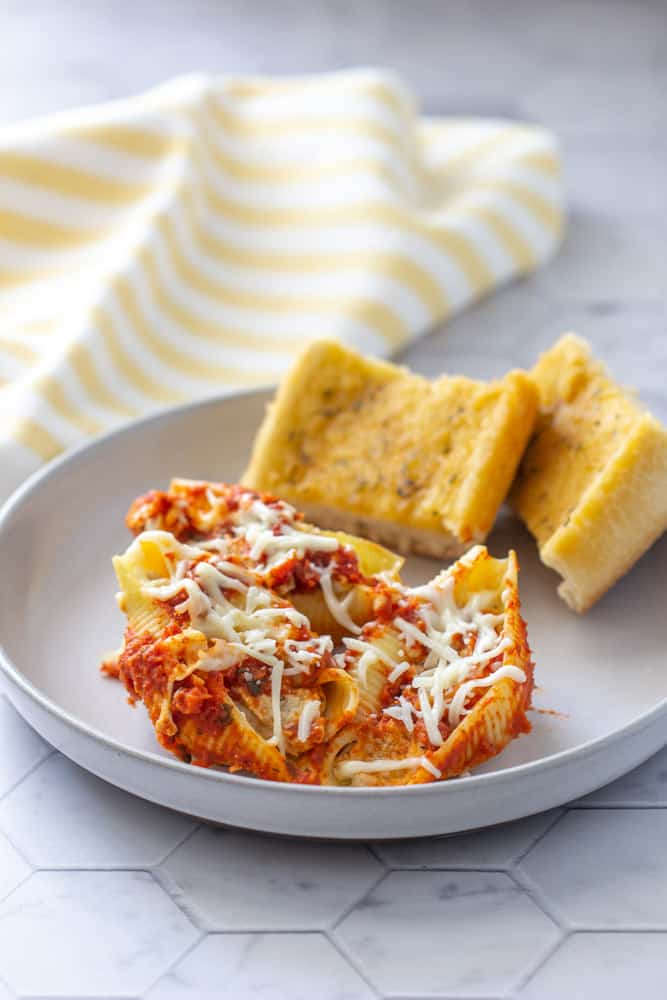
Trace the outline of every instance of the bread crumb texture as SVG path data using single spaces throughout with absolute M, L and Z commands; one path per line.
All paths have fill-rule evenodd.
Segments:
M 484 539 L 509 488 L 534 425 L 537 408 L 537 390 L 527 373 L 515 370 L 497 382 L 485 383 L 451 375 L 430 381 L 391 364 L 362 357 L 337 342 L 317 342 L 306 350 L 283 382 L 259 432 L 244 483 L 276 494 L 316 513 L 325 524 L 364 523 L 377 540 L 396 541 L 396 526 L 401 526 L 408 541 L 414 531 L 412 550 L 429 550 L 429 543 L 420 544 L 419 537 L 449 539 L 450 552 Z
M 540 411 L 533 437 L 526 451 L 512 494 L 514 506 L 538 542 L 543 563 L 557 570 L 564 578 L 558 593 L 577 611 L 586 610 L 627 570 L 667 527 L 667 432 L 630 393 L 614 382 L 583 340 L 569 333 L 540 358 L 532 373 L 540 393 Z

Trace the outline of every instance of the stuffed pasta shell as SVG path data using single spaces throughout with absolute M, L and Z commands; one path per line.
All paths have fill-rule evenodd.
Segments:
M 124 682 L 132 700 L 143 700 L 161 744 L 180 758 L 198 765 L 218 765 L 285 782 L 292 779 L 290 759 L 333 737 L 338 730 L 355 716 L 359 692 L 353 678 L 334 662 L 332 637 L 314 634 L 306 617 L 288 602 L 258 583 L 251 569 L 216 552 L 177 539 L 171 532 L 149 529 L 138 536 L 124 555 L 115 558 L 114 565 L 121 588 L 120 605 L 129 618 L 125 641 L 114 665 L 106 666 Z
M 303 516 L 289 504 L 270 495 L 260 494 L 243 486 L 175 479 L 167 492 L 151 491 L 133 502 L 127 517 L 127 525 L 135 534 L 150 528 L 167 530 L 183 541 L 195 540 L 207 550 L 224 552 L 251 567 L 260 583 L 287 599 L 308 617 L 313 629 L 338 639 L 344 634 L 357 631 L 364 622 L 374 617 L 383 595 L 383 586 L 378 584 L 377 573 L 397 579 L 403 559 L 375 543 L 339 532 L 327 532 L 305 523 Z
M 357 719 L 336 736 L 323 756 L 318 754 L 316 767 L 328 783 L 357 785 L 417 783 L 455 777 L 500 752 L 516 736 L 530 728 L 526 715 L 533 687 L 533 668 L 518 596 L 518 564 L 514 551 L 504 560 L 494 559 L 479 545 L 425 586 L 416 588 L 393 587 L 390 601 L 378 619 L 365 625 L 360 636 L 343 639 L 345 650 L 337 659 L 359 685 L 359 709 Z
M 127 627 L 122 648 L 102 668 L 125 683 L 131 702 L 143 701 L 160 744 L 185 762 L 219 767 L 277 781 L 357 787 L 412 784 L 457 777 L 497 753 L 527 729 L 534 673 L 519 601 L 517 558 L 495 559 L 478 545 L 423 587 L 406 587 L 399 578 L 400 558 L 370 542 L 310 526 L 293 507 L 274 497 L 234 485 L 174 480 L 167 492 L 152 491 L 133 502 L 126 521 L 136 537 L 125 553 L 114 560 Z

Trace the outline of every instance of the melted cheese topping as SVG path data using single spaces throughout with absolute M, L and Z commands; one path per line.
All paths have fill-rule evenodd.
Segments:
M 274 570 L 291 557 L 304 558 L 307 552 L 334 552 L 342 546 L 337 538 L 303 529 L 295 508 L 283 501 L 267 504 L 252 495 L 246 496 L 237 511 L 227 512 L 224 498 L 218 497 L 210 488 L 205 491 L 211 510 L 197 513 L 203 530 L 211 530 L 222 521 L 229 523 L 233 536 L 244 540 L 249 547 L 248 558 L 258 564 L 258 570 L 264 573 Z M 228 550 L 228 542 L 225 537 L 209 539 L 200 543 L 202 549 L 223 553 Z
M 291 638 L 293 628 L 311 628 L 308 618 L 290 606 L 275 605 L 273 595 L 263 587 L 245 582 L 239 578 L 243 571 L 212 553 L 196 546 L 180 543 L 168 532 L 150 531 L 139 536 L 133 545 L 151 542 L 159 547 L 170 570 L 170 577 L 165 583 L 141 585 L 143 593 L 156 600 L 167 601 L 182 593 L 186 595 L 174 610 L 188 615 L 192 626 L 215 642 L 197 664 L 197 668 L 207 671 L 227 669 L 247 656 L 271 667 L 271 696 L 273 733 L 268 742 L 277 746 L 284 754 L 284 742 L 280 706 L 283 677 L 287 674 L 307 673 L 311 666 L 333 649 L 332 638 L 312 636 L 304 640 Z M 241 606 L 230 601 L 226 593 L 231 591 L 243 598 Z M 280 655 L 279 640 L 284 652 Z M 188 565 L 192 575 L 187 577 Z
M 426 757 L 411 757 L 400 759 L 378 759 L 370 761 L 356 760 L 345 761 L 338 764 L 336 770 L 339 778 L 348 778 L 360 773 L 371 773 L 387 771 L 412 770 L 423 767 L 437 778 L 441 777 L 441 771 Z
M 164 602 L 183 595 L 175 610 L 188 616 L 192 627 L 214 641 L 200 657 L 195 668 L 205 671 L 226 670 L 248 657 L 270 666 L 272 734 L 268 741 L 286 753 L 281 713 L 281 697 L 284 678 L 307 673 L 334 649 L 331 636 L 310 636 L 304 640 L 293 638 L 294 629 L 310 629 L 309 619 L 291 606 L 280 606 L 272 592 L 262 585 L 263 574 L 294 554 L 301 558 L 309 551 L 333 552 L 341 547 L 336 538 L 301 530 L 294 509 L 279 500 L 272 506 L 254 498 L 233 513 L 232 535 L 247 542 L 249 558 L 259 564 L 254 570 L 229 561 L 229 535 L 195 544 L 180 543 L 169 532 L 146 530 L 133 544 L 152 542 L 162 551 L 169 574 L 165 580 L 142 584 L 145 595 Z M 387 580 L 397 599 L 410 597 L 410 611 L 396 617 L 392 624 L 398 643 L 397 660 L 373 642 L 359 637 L 364 632 L 349 615 L 352 591 L 342 599 L 335 593 L 332 566 L 316 567 L 324 600 L 333 618 L 355 636 L 342 639 L 347 650 L 361 654 L 353 665 L 359 684 L 366 684 L 368 668 L 379 662 L 387 668 L 387 682 L 396 683 L 407 671 L 417 671 L 391 705 L 382 709 L 383 714 L 400 722 L 411 735 L 418 719 L 422 719 L 430 744 L 436 748 L 444 743 L 440 728 L 444 719 L 454 728 L 468 712 L 466 701 L 478 689 L 488 688 L 503 677 L 525 683 L 525 671 L 507 662 L 483 677 L 473 677 L 503 654 L 511 642 L 501 634 L 505 614 L 486 611 L 498 600 L 496 591 L 475 592 L 463 607 L 455 601 L 455 577 L 445 574 L 425 586 L 409 590 Z M 438 778 L 442 774 L 427 756 L 398 759 L 356 760 L 341 762 L 336 770 L 343 779 L 356 774 L 424 768 Z M 306 743 L 321 712 L 321 701 L 310 697 L 299 713 L 296 739 Z M 209 493 L 211 526 L 221 516 L 224 501 Z M 507 591 L 503 591 L 502 602 L 506 605 Z M 468 651 L 460 653 L 462 641 Z
M 282 661 L 279 661 L 273 666 L 271 678 L 271 694 L 273 725 L 273 733 L 271 738 L 267 741 L 269 744 L 276 745 L 284 756 L 285 751 L 280 704 L 283 673 L 284 667 Z
M 482 678 L 473 679 L 461 685 L 453 697 L 449 710 L 449 720 L 452 725 L 457 725 L 462 715 L 467 714 L 464 708 L 464 703 L 469 693 L 476 688 L 490 687 L 497 681 L 503 678 L 508 677 L 520 683 L 526 680 L 525 672 L 520 668 L 511 664 L 505 664 L 490 674 Z
M 312 665 L 320 661 L 326 652 L 333 653 L 333 642 L 330 636 L 319 636 L 310 640 L 307 644 L 296 640 L 285 640 L 284 647 L 288 660 L 293 665 L 283 671 L 286 677 L 309 672 Z
M 396 664 L 392 658 L 380 648 L 367 641 L 347 637 L 343 637 L 343 643 L 347 648 L 352 650 L 370 654 L 376 659 L 382 662 L 387 666 L 391 668 L 396 668 Z
M 411 669 L 411 664 L 406 661 L 401 661 L 392 669 L 387 679 L 389 683 L 393 683 L 401 677 L 406 672 Z
M 397 705 L 383 709 L 383 714 L 402 722 L 408 732 L 412 733 L 414 729 L 414 716 L 418 714 L 411 702 L 406 699 L 404 695 L 399 695 Z
M 233 530 L 236 536 L 244 538 L 250 547 L 249 555 L 252 560 L 258 562 L 266 557 L 266 569 L 272 569 L 284 561 L 285 557 L 294 553 L 301 557 L 308 551 L 334 552 L 341 546 L 335 537 L 306 532 L 295 525 L 296 510 L 283 502 L 275 506 L 270 506 L 255 498 L 248 507 L 239 510 Z
M 474 689 L 488 687 L 505 676 L 522 683 L 526 678 L 524 670 L 507 663 L 484 678 L 469 678 L 473 671 L 493 661 L 511 644 L 509 639 L 498 635 L 498 630 L 504 622 L 504 615 L 485 611 L 497 598 L 495 591 L 481 591 L 474 594 L 462 608 L 456 603 L 454 591 L 455 579 L 450 575 L 409 592 L 419 600 L 416 623 L 399 616 L 393 621 L 402 642 L 408 650 L 418 645 L 428 650 L 422 668 L 410 683 L 417 695 L 418 708 L 401 694 L 396 704 L 384 709 L 383 713 L 402 722 L 408 733 L 412 733 L 416 718 L 422 718 L 430 744 L 436 747 L 444 742 L 439 726 L 446 713 L 448 725 L 455 727 L 466 713 L 465 702 Z M 375 661 L 379 661 L 389 668 L 388 681 L 394 683 L 413 665 L 405 660 L 397 662 L 378 646 L 360 639 L 343 639 L 346 648 L 363 653 L 356 665 L 359 682 L 364 685 L 367 668 Z M 474 637 L 474 649 L 463 656 L 454 643 L 463 637 Z
M 319 717 L 320 713 L 321 704 L 319 700 L 309 700 L 305 704 L 300 713 L 297 731 L 297 740 L 303 743 L 309 739 L 311 733 L 313 722 Z
M 327 568 L 320 571 L 320 586 L 327 606 L 329 611 L 335 620 L 353 634 L 357 634 L 361 633 L 361 629 L 351 618 L 348 610 L 350 602 L 354 596 L 354 592 L 351 590 L 344 599 L 340 599 L 336 596 L 333 585 L 331 570 Z

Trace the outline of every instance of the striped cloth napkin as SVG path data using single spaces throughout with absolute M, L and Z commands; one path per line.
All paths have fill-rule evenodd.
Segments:
M 411 96 L 394 76 L 380 71 L 356 71 L 306 78 L 280 79 L 185 77 L 130 99 L 0 129 L 0 499 L 8 495 L 29 473 L 64 450 L 129 418 L 181 401 L 277 381 L 297 351 L 312 338 L 335 337 L 376 355 L 387 355 L 515 275 L 530 272 L 554 252 L 563 230 L 563 193 L 555 137 L 541 128 L 498 120 L 418 118 Z

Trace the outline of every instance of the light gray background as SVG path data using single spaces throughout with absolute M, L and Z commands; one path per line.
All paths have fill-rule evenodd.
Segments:
M 476 836 L 384 847 L 298 847 L 266 838 L 212 832 L 108 788 L 47 750 L 0 696 L 0 1000 L 13 995 L 196 997 L 330 998 L 518 995 L 535 999 L 588 996 L 662 998 L 667 995 L 667 753 L 576 807 Z M 543 273 L 504 291 L 424 340 L 406 358 L 427 374 L 447 369 L 485 377 L 527 363 L 566 327 L 589 337 L 619 377 L 636 387 L 657 414 L 667 419 L 667 4 L 659 2 L 530 0 L 471 2 L 247 2 L 74 2 L 1 0 L 0 7 L 0 122 L 129 94 L 173 75 L 189 71 L 286 73 L 375 64 L 393 67 L 413 86 L 426 112 L 502 115 L 542 122 L 556 130 L 563 144 L 570 209 L 569 231 L 559 256 Z M 219 934 L 237 927 L 245 934 Z

